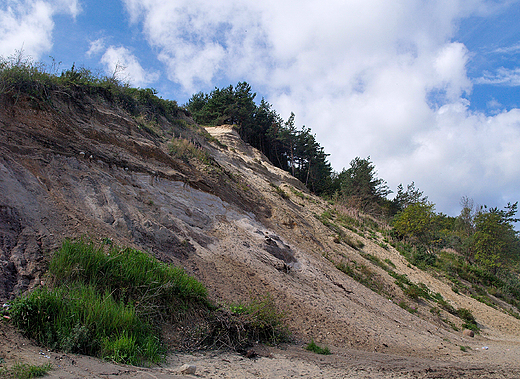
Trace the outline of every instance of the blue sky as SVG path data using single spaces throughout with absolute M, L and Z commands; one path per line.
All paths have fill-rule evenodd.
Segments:
M 234 0 L 127 0 L 119 1 L 73 0 L 4 0 L 0 6 L 0 55 L 7 57 L 21 49 L 35 60 L 49 63 L 51 55 L 65 70 L 74 63 L 110 75 L 114 73 L 134 86 L 156 88 L 162 97 L 185 103 L 193 93 L 247 81 L 260 98 L 264 96 L 285 119 L 294 111 L 297 125 L 310 127 L 326 150 L 335 169 L 339 171 L 355 157 L 371 157 L 381 177 L 395 190 L 398 184 L 414 182 L 436 205 L 437 211 L 455 215 L 460 211 L 459 201 L 463 195 L 473 198 L 475 203 L 501 207 L 520 198 L 520 23 L 520 4 L 518 0 L 260 0 L 253 2 Z

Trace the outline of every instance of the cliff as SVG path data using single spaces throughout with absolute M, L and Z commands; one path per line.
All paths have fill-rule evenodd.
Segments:
M 334 347 L 420 358 L 481 362 L 482 354 L 461 352 L 460 346 L 471 346 L 474 350 L 491 345 L 484 361 L 517 362 L 520 321 L 500 310 L 492 308 L 465 295 L 453 292 L 448 282 L 412 266 L 393 248 L 384 243 L 384 227 L 368 217 L 345 209 L 338 209 L 308 192 L 300 182 L 268 162 L 262 154 L 243 142 L 232 126 L 201 128 L 179 109 L 174 121 L 158 116 L 152 119 L 132 116 L 111 100 L 78 89 L 70 93 L 53 93 L 48 102 L 35 103 L 30 97 L 21 97 L 16 102 L 3 98 L 0 113 L 0 300 L 4 302 L 44 281 L 48 258 L 64 239 L 86 235 L 141 249 L 164 261 L 179 265 L 206 285 L 214 302 L 229 303 L 269 293 L 286 316 L 286 323 L 297 341 L 311 340 Z M 438 293 L 453 307 L 471 309 L 481 329 L 481 335 L 472 338 L 462 335 L 461 320 L 445 311 L 433 312 L 438 304 L 429 299 L 409 300 L 390 272 L 407 277 L 411 283 L 424 285 L 432 295 Z M 353 278 L 337 268 L 341 264 L 352 267 L 373 285 Z M 355 229 L 336 220 L 340 214 L 348 216 Z

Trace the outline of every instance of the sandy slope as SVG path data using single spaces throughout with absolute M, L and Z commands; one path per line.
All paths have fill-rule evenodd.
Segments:
M 273 349 L 262 350 L 258 360 L 251 361 L 236 355 L 173 356 L 166 367 L 149 370 L 107 364 L 91 358 L 67 356 L 54 353 L 42 353 L 8 328 L 2 328 L 0 354 L 10 364 L 19 359 L 37 362 L 48 360 L 59 366 L 52 377 L 166 377 L 182 363 L 196 363 L 200 377 L 382 377 L 480 377 L 484 378 L 515 377 L 520 365 L 520 321 L 463 295 L 456 294 L 440 279 L 412 267 L 392 248 L 385 250 L 368 238 L 363 238 L 363 252 L 393 261 L 398 272 L 406 274 L 413 282 L 426 284 L 431 291 L 441 293 L 454 307 L 471 309 L 482 329 L 482 334 L 474 338 L 466 337 L 430 313 L 431 302 L 417 303 L 418 313 L 412 314 L 355 281 L 335 268 L 331 261 L 352 260 L 365 263 L 397 298 L 403 295 L 383 269 L 371 265 L 346 243 L 334 241 L 334 233 L 316 218 L 330 207 L 326 202 L 307 193 L 303 185 L 285 172 L 274 167 L 256 150 L 245 144 L 229 126 L 206 129 L 226 147 L 201 141 L 219 165 L 194 167 L 171 158 L 163 141 L 147 136 L 128 115 L 94 101 L 90 104 L 61 104 L 61 112 L 36 112 L 32 108 L 0 109 L 0 122 L 4 132 L 0 137 L 0 231 L 2 235 L 0 299 L 5 300 L 15 292 L 38 284 L 42 277 L 46 254 L 59 246 L 62 237 L 91 233 L 150 252 L 160 259 L 181 265 L 205 284 L 214 300 L 225 303 L 248 300 L 257 295 L 271 294 L 280 310 L 284 311 L 296 343 L 285 350 Z M 301 346 L 311 340 L 332 347 L 332 357 L 322 357 L 304 351 Z M 460 320 L 443 313 L 445 318 L 460 326 Z M 283 190 L 289 198 L 280 197 L 274 186 Z M 355 240 L 362 237 L 346 230 Z M 466 354 L 459 346 L 470 346 Z

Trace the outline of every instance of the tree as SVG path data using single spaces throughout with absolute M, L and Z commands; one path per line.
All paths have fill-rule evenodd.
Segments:
M 393 223 L 394 230 L 403 237 L 408 239 L 412 242 L 416 242 L 430 249 L 433 241 L 432 234 L 435 230 L 434 225 L 434 221 L 436 221 L 436 216 L 434 210 L 434 204 L 427 202 L 416 202 L 418 203 L 411 204 L 395 216 Z
M 185 107 L 190 111 L 196 122 L 207 125 L 234 124 L 238 126 L 239 134 L 243 140 L 262 151 L 273 164 L 289 172 L 303 182 L 309 189 L 318 194 L 327 190 L 332 182 L 332 170 L 327 158 L 328 156 L 316 140 L 310 129 L 304 127 L 299 131 L 295 125 L 295 116 L 293 112 L 284 124 L 281 118 L 263 98 L 258 106 L 253 102 L 256 94 L 251 92 L 251 87 L 246 82 L 239 82 L 235 88 L 231 86 L 220 89 L 216 88 L 208 95 L 201 92 L 194 94 Z
M 474 218 L 475 228 L 475 232 L 473 236 L 473 245 L 474 257 L 477 263 L 496 274 L 497 269 L 501 266 L 503 262 L 511 258 L 516 258 L 518 251 L 518 239 L 512 223 L 519 221 L 515 216 L 519 202 L 512 204 L 508 203 L 504 210 L 500 210 L 496 208 L 487 209 L 486 207 L 481 208 Z
M 362 159 L 357 157 L 350 162 L 350 169 L 344 170 L 337 176 L 340 183 L 340 192 L 342 197 L 354 204 L 361 210 L 369 212 L 392 192 L 388 187 L 386 183 L 383 179 L 377 177 L 377 173 L 374 166 L 369 157 Z
M 278 138 L 282 143 L 288 152 L 288 159 L 290 166 L 291 174 L 295 177 L 295 153 L 297 138 L 298 136 L 296 128 L 294 124 L 295 115 L 292 111 L 289 119 L 285 123 L 284 128 L 280 128 L 278 134 Z
M 426 203 L 428 199 L 428 196 L 424 196 L 423 191 L 421 191 L 417 188 L 415 188 L 415 183 L 412 181 L 407 187 L 406 191 L 401 183 L 397 188 L 397 193 L 393 201 L 397 210 L 400 211 L 406 208 L 410 205 L 418 203 Z

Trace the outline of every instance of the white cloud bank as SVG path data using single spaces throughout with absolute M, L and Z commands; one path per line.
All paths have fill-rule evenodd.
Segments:
M 465 69 L 471 54 L 464 45 L 452 40 L 459 20 L 470 15 L 484 16 L 507 6 L 506 2 L 478 0 L 404 0 L 398 1 L 376 0 L 265 0 L 256 2 L 195 0 L 123 0 L 134 23 L 140 25 L 150 44 L 159 52 L 158 57 L 165 65 L 169 79 L 182 85 L 186 92 L 210 90 L 218 83 L 234 83 L 244 80 L 266 94 L 267 99 L 286 118 L 291 110 L 296 113 L 298 122 L 312 128 L 320 142 L 331 155 L 330 159 L 337 170 L 347 167 L 351 159 L 370 155 L 382 177 L 393 187 L 413 181 L 438 205 L 437 210 L 452 214 L 458 212 L 460 197 L 467 194 L 478 202 L 502 206 L 504 201 L 520 200 L 520 111 L 516 109 L 492 116 L 470 112 L 464 95 L 471 92 L 472 84 Z M 515 82 L 519 70 L 499 71 L 499 77 L 485 77 L 482 81 Z
M 80 6 L 77 0 L 56 0 L 52 1 L 34 0 L 4 0 L 0 5 L 0 55 L 5 57 L 14 55 L 18 51 L 23 51 L 24 54 L 31 57 L 36 60 L 39 60 L 42 54 L 51 50 L 53 44 L 52 39 L 52 32 L 54 28 L 54 24 L 53 17 L 59 14 L 64 14 L 76 17 L 81 10 Z
M 493 116 L 470 111 L 466 95 L 478 84 L 519 86 L 519 67 L 497 69 L 496 73 L 485 73 L 472 84 L 465 69 L 473 54 L 463 44 L 453 40 L 459 20 L 472 14 L 483 17 L 515 2 L 510 0 L 261 0 L 257 1 L 221 0 L 122 0 L 132 22 L 139 27 L 164 66 L 167 78 L 181 85 L 187 94 L 245 80 L 269 100 L 285 118 L 294 110 L 297 124 L 311 127 L 326 150 L 336 171 L 348 166 L 351 159 L 370 155 L 382 177 L 394 188 L 399 184 L 414 181 L 438 206 L 439 211 L 456 214 L 461 195 L 473 197 L 476 202 L 496 206 L 520 199 L 520 110 L 500 111 L 498 102 Z M 7 56 L 21 49 L 36 60 L 52 48 L 53 19 L 60 14 L 76 17 L 81 10 L 78 0 L 4 0 L 0 5 L 0 55 Z M 134 51 L 121 46 L 105 46 L 105 40 L 92 41 L 87 56 L 99 55 L 109 74 L 115 72 L 117 63 L 127 68 L 121 73 L 133 86 L 145 86 L 157 80 L 160 74 L 143 69 Z M 502 54 L 518 51 L 516 45 Z

